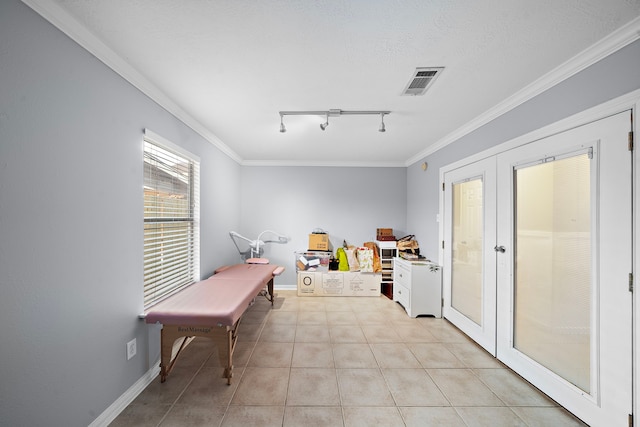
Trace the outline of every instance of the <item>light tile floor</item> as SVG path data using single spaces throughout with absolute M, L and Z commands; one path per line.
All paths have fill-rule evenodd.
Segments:
M 288 426 L 388 426 L 585 426 L 579 420 L 492 357 L 445 320 L 426 317 L 410 319 L 399 305 L 384 297 L 297 297 L 295 291 L 278 291 L 274 307 L 265 299 L 259 298 L 243 317 L 235 353 L 233 385 L 226 384 L 215 346 L 207 339 L 196 338 L 180 357 L 174 370 L 163 385 L 156 378 L 114 421 L 110 426 Z

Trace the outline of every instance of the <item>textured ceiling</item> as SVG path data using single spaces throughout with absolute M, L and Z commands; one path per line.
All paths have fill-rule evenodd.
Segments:
M 369 0 L 278 1 L 166 0 L 55 0 L 62 13 L 70 15 L 160 91 L 237 159 L 245 163 L 405 165 L 514 94 L 640 15 L 640 0 L 490 0 L 486 1 L 434 0 L 375 1 Z M 330 125 L 324 133 L 319 127 L 324 117 L 285 116 L 286 133 L 279 133 L 279 110 L 329 110 L 392 110 L 385 118 L 387 133 L 378 132 L 379 116 L 343 116 L 330 119 Z M 400 96 L 416 67 L 445 66 L 445 70 L 423 97 Z

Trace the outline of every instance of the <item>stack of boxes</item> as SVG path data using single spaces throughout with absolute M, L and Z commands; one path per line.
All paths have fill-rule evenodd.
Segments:
M 376 236 L 376 240 L 381 241 L 395 241 L 397 240 L 395 236 L 393 234 L 393 229 L 389 228 L 377 228 Z
M 381 274 L 353 272 L 330 271 L 328 267 L 332 254 L 332 250 L 328 233 L 311 233 L 309 237 L 308 251 L 295 253 L 296 261 L 298 295 L 303 296 L 379 296 Z
M 325 233 L 311 233 L 309 237 L 308 251 L 302 252 L 296 252 L 296 271 L 328 271 L 329 262 L 332 254 L 330 247 L 329 235 Z

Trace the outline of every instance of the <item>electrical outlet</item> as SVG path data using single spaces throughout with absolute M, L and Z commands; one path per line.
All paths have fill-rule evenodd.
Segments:
M 127 360 L 129 360 L 136 355 L 137 351 L 136 339 L 134 338 L 133 340 L 129 341 L 126 345 L 127 356 Z

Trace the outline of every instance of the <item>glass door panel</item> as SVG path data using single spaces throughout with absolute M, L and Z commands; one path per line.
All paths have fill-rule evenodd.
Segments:
M 465 182 L 453 184 L 452 188 L 453 196 L 452 241 L 451 304 L 453 308 L 477 324 L 482 326 L 482 294 L 483 256 L 482 252 L 483 244 L 483 186 L 482 179 L 474 179 Z
M 515 348 L 551 371 L 588 393 L 590 389 L 591 355 L 592 292 L 591 173 L 589 154 L 578 155 L 519 168 L 514 171 L 515 231 L 514 325 L 513 338 Z

